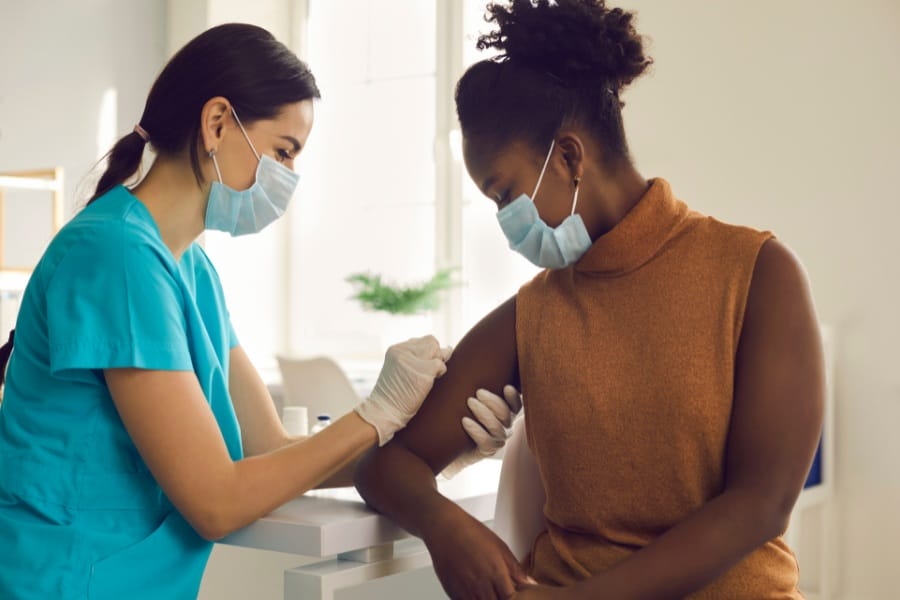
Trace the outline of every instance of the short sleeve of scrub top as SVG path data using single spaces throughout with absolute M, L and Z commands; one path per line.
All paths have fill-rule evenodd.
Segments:
M 173 273 L 159 266 L 172 260 L 160 255 L 160 248 L 149 241 L 130 239 L 142 235 L 120 221 L 106 222 L 96 236 L 71 247 L 55 270 L 46 288 L 48 331 L 51 373 L 58 375 L 70 370 L 132 367 L 144 369 L 191 371 L 192 363 L 187 340 L 184 313 L 185 300 Z

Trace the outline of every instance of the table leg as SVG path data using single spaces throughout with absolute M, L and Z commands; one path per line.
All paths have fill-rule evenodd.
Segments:
M 364 560 L 347 560 L 340 557 L 318 563 L 301 566 L 285 571 L 284 588 L 284 600 L 334 600 L 338 591 L 388 576 L 430 567 L 431 563 L 430 557 L 424 545 L 416 539 L 416 543 L 407 544 L 400 548 L 395 549 L 393 544 L 366 549 L 340 555 L 344 557 L 356 557 Z M 392 597 L 400 598 L 407 597 L 400 591 Z M 428 597 L 444 597 L 440 595 Z

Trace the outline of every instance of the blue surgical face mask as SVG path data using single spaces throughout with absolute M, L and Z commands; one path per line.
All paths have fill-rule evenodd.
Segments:
M 219 180 L 212 183 L 209 195 L 205 220 L 205 228 L 227 232 L 234 236 L 257 233 L 284 214 L 297 186 L 299 175 L 266 155 L 262 156 L 257 152 L 233 108 L 232 112 L 245 138 L 259 162 L 257 168 L 255 182 L 246 190 L 238 191 L 224 185 L 214 152 L 210 153 Z
M 497 217 L 501 227 L 509 242 L 510 248 L 519 253 L 538 267 L 553 269 L 561 269 L 578 261 L 591 246 L 592 242 L 580 215 L 575 214 L 578 195 L 577 184 L 570 215 L 557 228 L 552 228 L 542 220 L 532 199 L 536 195 L 554 149 L 555 141 L 552 143 L 532 196 L 523 194 L 499 211 Z

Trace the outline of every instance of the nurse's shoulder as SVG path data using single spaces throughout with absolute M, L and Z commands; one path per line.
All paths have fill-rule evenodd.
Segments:
M 61 265 L 70 270 L 111 269 L 115 270 L 160 269 L 174 274 L 178 269 L 173 257 L 162 241 L 158 230 L 147 208 L 123 186 L 118 185 L 84 208 L 64 226 L 52 241 L 36 270 L 45 281 L 50 278 Z

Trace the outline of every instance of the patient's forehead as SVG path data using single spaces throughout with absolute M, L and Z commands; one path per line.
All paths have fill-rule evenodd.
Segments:
M 498 148 L 480 142 L 477 139 L 463 138 L 463 157 L 466 168 L 472 179 L 482 192 L 490 196 L 492 191 L 493 184 L 501 180 L 506 181 L 532 175 L 533 170 L 540 167 L 540 155 L 524 141 L 512 141 Z

